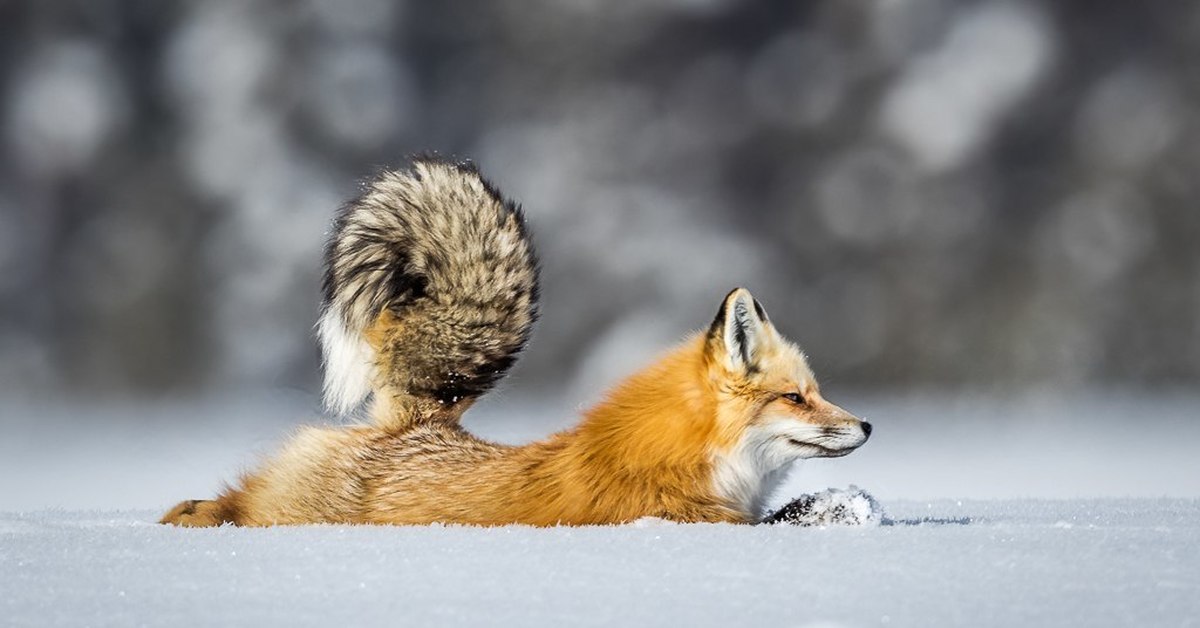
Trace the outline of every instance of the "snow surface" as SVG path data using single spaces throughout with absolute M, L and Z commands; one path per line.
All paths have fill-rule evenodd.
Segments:
M 286 625 L 755 626 L 851 626 L 1196 625 L 1200 610 L 1200 500 L 1135 500 L 894 502 L 886 505 L 894 520 L 879 527 L 734 526 L 705 524 L 535 529 L 525 528 L 313 526 L 309 527 L 182 529 L 150 524 L 158 511 L 0 513 L 0 623 L 13 626 Z
M 799 495 L 857 483 L 875 497 L 889 518 L 878 525 L 829 527 L 685 525 L 646 519 L 621 527 L 558 528 L 366 527 L 331 526 L 261 529 L 176 529 L 151 523 L 179 499 L 211 496 L 223 482 L 273 449 L 296 424 L 321 422 L 315 398 L 283 392 L 263 400 L 90 404 L 0 402 L 0 625 L 481 625 L 845 626 L 1200 625 L 1200 399 L 1193 395 L 1084 395 L 1074 398 L 835 398 L 877 426 L 869 443 L 847 458 L 809 461 L 799 466 L 771 505 L 777 508 Z M 573 422 L 571 406 L 523 403 L 498 394 L 468 417 L 471 428 L 507 443 L 532 439 Z

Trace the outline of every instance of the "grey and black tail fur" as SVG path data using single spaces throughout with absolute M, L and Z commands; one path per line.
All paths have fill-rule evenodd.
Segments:
M 324 356 L 326 405 L 338 413 L 350 412 L 373 393 L 383 414 L 419 407 L 453 406 L 476 399 L 505 374 L 528 339 L 537 314 L 538 264 L 519 207 L 507 200 L 470 163 L 453 163 L 434 158 L 417 158 L 406 171 L 386 171 L 369 183 L 361 196 L 341 209 L 326 249 L 323 304 L 318 330 Z M 409 418 L 382 416 L 378 409 L 376 420 L 407 423 Z

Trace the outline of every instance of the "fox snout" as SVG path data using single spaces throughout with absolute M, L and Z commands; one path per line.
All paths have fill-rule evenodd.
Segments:
M 846 414 L 849 425 L 844 430 L 850 434 L 851 438 L 858 437 L 856 443 L 849 444 L 848 450 L 853 450 L 865 444 L 872 434 L 873 428 L 872 424 L 847 413 Z
M 862 446 L 870 437 L 874 427 L 868 422 L 864 420 L 855 418 L 857 430 L 861 432 L 861 440 L 850 448 L 852 450 Z M 850 431 L 854 431 L 853 427 Z
M 862 443 L 860 445 L 868 440 L 873 430 L 873 426 L 868 422 L 855 416 L 836 406 L 832 406 L 840 416 L 838 420 L 844 430 L 853 434 L 855 432 L 861 432 Z
M 873 427 L 870 423 L 858 417 L 839 406 L 829 402 L 818 394 L 812 395 L 810 402 L 813 412 L 811 420 L 832 427 L 836 427 L 841 431 L 850 433 L 861 432 L 864 442 L 872 434 Z
M 838 457 L 845 456 L 863 445 L 869 438 L 873 430 L 873 425 L 818 397 L 811 402 L 813 407 L 812 412 L 799 417 L 802 423 L 819 426 L 815 434 L 811 428 L 807 428 L 791 435 L 792 442 L 806 450 L 804 457 Z

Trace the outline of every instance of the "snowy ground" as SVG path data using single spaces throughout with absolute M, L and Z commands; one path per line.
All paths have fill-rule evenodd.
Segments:
M 46 512 L 0 515 L 0 615 L 8 625 L 297 625 L 768 626 L 838 625 L 959 626 L 1081 625 L 1092 626 L 1196 625 L 1200 611 L 1200 504 L 1195 500 L 896 502 L 891 505 L 895 525 L 871 528 L 800 528 L 787 526 L 661 525 L 567 529 L 422 527 L 412 528 L 332 527 L 180 530 L 148 524 L 155 512 Z
M 149 523 L 178 499 L 204 497 L 260 453 L 269 452 L 291 425 L 315 420 L 306 397 L 282 395 L 260 401 L 82 406 L 0 402 L 0 625 L 260 625 L 265 624 L 426 625 L 850 625 L 1200 625 L 1200 397 L 1086 395 L 1072 399 L 1027 397 L 1018 401 L 937 397 L 838 399 L 877 425 L 870 444 L 846 459 L 806 462 L 781 491 L 777 503 L 806 491 L 854 483 L 874 493 L 894 520 L 893 526 L 836 528 L 637 525 L 614 528 L 527 529 L 309 527 L 305 528 L 177 530 Z M 472 427 L 498 439 L 519 442 L 569 423 L 570 407 L 525 404 L 501 397 L 476 411 Z

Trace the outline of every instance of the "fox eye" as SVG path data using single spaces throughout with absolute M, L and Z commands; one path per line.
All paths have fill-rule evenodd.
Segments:
M 785 393 L 781 396 L 789 401 L 798 405 L 803 405 L 806 403 L 806 399 L 799 393 L 793 392 L 791 393 Z

